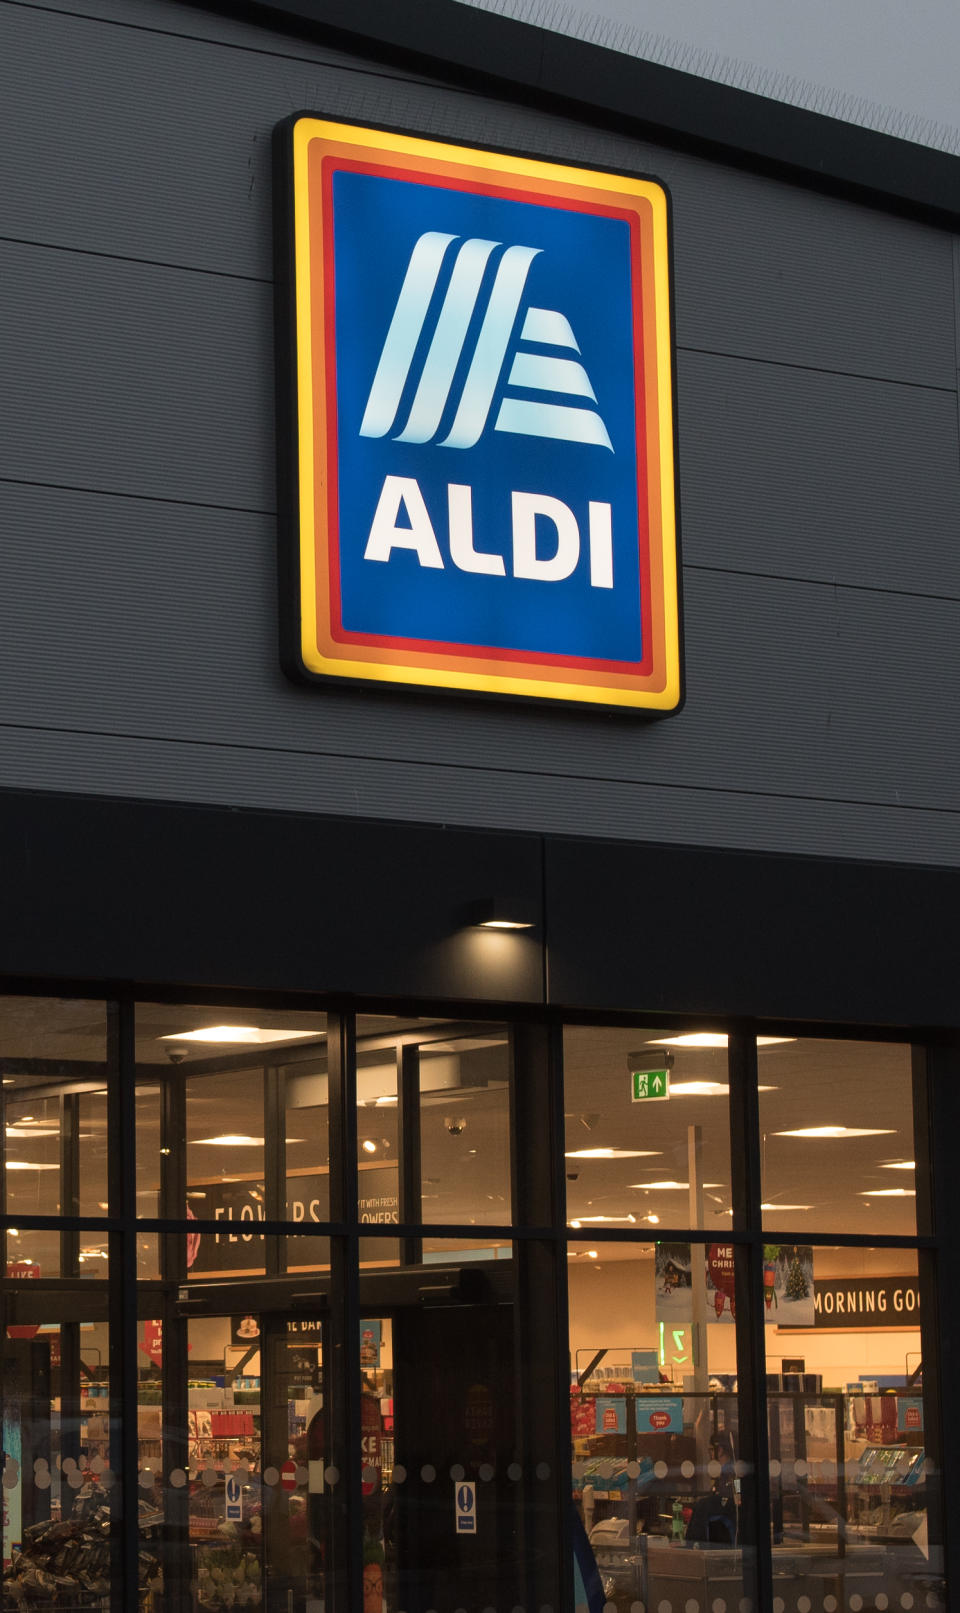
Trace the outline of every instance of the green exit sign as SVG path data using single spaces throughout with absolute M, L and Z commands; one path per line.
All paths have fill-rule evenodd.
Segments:
M 649 1100 L 663 1100 L 669 1098 L 669 1074 L 667 1070 L 632 1071 L 632 1102 Z

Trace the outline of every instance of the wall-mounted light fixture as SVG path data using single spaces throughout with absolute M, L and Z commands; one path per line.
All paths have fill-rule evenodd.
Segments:
M 535 921 L 530 915 L 528 905 L 513 898 L 489 897 L 473 902 L 465 912 L 464 921 L 467 926 L 503 930 L 524 930 L 533 928 Z

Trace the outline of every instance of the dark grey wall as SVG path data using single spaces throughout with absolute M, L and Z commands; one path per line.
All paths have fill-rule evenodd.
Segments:
M 947 864 L 960 863 L 956 713 L 960 684 L 960 515 L 955 242 L 942 232 L 807 191 L 397 73 L 164 0 L 72 0 L 71 9 L 0 2 L 0 784 Z M 688 702 L 680 716 L 661 722 L 290 686 L 279 673 L 275 630 L 270 130 L 288 112 L 309 107 L 353 119 L 405 123 L 426 133 L 654 172 L 673 191 Z

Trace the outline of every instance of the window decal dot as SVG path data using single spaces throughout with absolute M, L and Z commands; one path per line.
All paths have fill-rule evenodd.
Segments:
M 429 1484 L 435 1480 L 436 1476 L 436 1468 L 431 1464 L 427 1463 L 422 1466 L 420 1471 L 420 1475 L 423 1482 Z

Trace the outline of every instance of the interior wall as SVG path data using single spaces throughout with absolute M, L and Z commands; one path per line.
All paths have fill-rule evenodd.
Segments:
M 571 1368 L 576 1367 L 578 1350 L 581 1371 L 598 1348 L 611 1352 L 602 1365 L 628 1364 L 631 1350 L 658 1346 L 653 1257 L 604 1261 L 602 1246 L 596 1262 L 583 1257 L 568 1262 Z M 861 1376 L 904 1375 L 920 1360 L 921 1340 L 920 1329 L 781 1329 L 775 1325 L 765 1328 L 769 1369 L 776 1372 L 783 1357 L 803 1357 L 807 1371 L 822 1374 L 825 1387 L 837 1388 Z M 815 1272 L 822 1277 L 910 1274 L 916 1270 L 915 1257 L 907 1250 L 825 1250 L 815 1255 Z M 708 1365 L 711 1373 L 730 1374 L 737 1372 L 735 1328 L 727 1322 L 707 1326 Z

